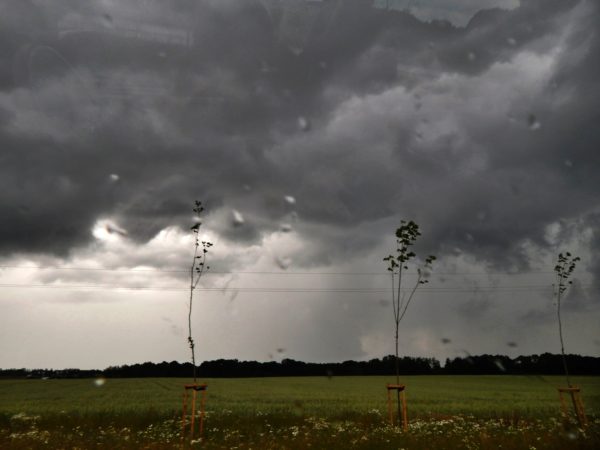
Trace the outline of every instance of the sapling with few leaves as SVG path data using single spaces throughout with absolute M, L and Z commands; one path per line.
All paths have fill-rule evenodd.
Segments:
M 416 262 L 417 255 L 411 248 L 421 234 L 419 230 L 419 226 L 413 221 L 409 221 L 401 220 L 401 226 L 395 231 L 396 241 L 396 253 L 382 259 L 388 263 L 387 270 L 391 273 L 392 289 L 392 302 L 395 326 L 395 361 L 396 383 L 399 384 L 399 326 L 419 286 L 423 285 L 429 282 L 427 278 L 429 271 L 437 257 L 430 255 L 426 258 L 424 264 L 420 265 Z M 404 271 L 408 270 L 410 265 L 417 267 L 417 277 L 413 285 L 409 285 L 408 290 L 403 288 L 407 281 L 403 277 Z
M 197 370 L 195 358 L 195 343 L 192 334 L 192 312 L 194 292 L 203 274 L 211 268 L 207 264 L 207 256 L 210 248 L 213 244 L 207 241 L 200 241 L 200 229 L 202 225 L 201 214 L 204 210 L 201 202 L 196 200 L 193 211 L 196 215 L 196 219 L 194 224 L 191 228 L 194 235 L 194 253 L 192 263 L 190 267 L 190 289 L 189 298 L 188 321 L 188 342 L 191 353 L 191 360 L 193 368 L 193 374 L 194 384 L 197 380 Z
M 554 291 L 554 295 L 556 299 L 557 313 L 562 360 L 568 387 L 572 387 L 571 385 L 567 362 L 565 354 L 561 314 L 561 301 L 567 290 L 574 282 L 570 279 L 576 267 L 577 262 L 579 262 L 581 258 L 573 256 L 568 252 L 564 253 L 559 253 L 557 263 L 554 268 L 556 278 L 556 282 L 553 285 Z

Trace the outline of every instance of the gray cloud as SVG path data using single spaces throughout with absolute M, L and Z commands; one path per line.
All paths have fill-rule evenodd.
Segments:
M 367 1 L 313 2 L 303 10 L 304 2 L 256 1 L 146 2 L 142 9 L 136 1 L 54 2 L 3 0 L 0 4 L 0 203 L 4 212 L 0 230 L 0 247 L 5 259 L 27 257 L 66 261 L 93 253 L 97 241 L 91 230 L 102 219 L 128 232 L 122 241 L 155 249 L 148 253 L 120 250 L 97 257 L 108 265 L 174 268 L 187 264 L 186 259 L 148 243 L 161 231 L 173 226 L 188 230 L 193 199 L 201 199 L 207 207 L 205 227 L 228 250 L 215 255 L 215 268 L 241 270 L 264 258 L 276 271 L 290 263 L 294 268 L 332 270 L 348 265 L 359 269 L 379 263 L 400 217 L 417 220 L 424 232 L 419 254 L 434 253 L 448 263 L 466 256 L 486 270 L 527 270 L 543 262 L 552 268 L 551 256 L 568 243 L 598 249 L 598 172 L 599 68 L 598 4 L 592 1 L 552 1 L 490 2 L 484 6 L 514 8 L 483 10 L 472 1 L 457 2 L 454 11 L 432 0 L 408 11 L 371 8 Z M 464 320 L 489 317 L 500 309 L 491 300 L 457 299 Z M 572 307 L 582 312 L 596 299 L 585 280 Z M 581 263 L 598 293 L 598 251 Z M 334 307 L 313 310 L 315 337 Z M 348 320 L 360 329 L 359 317 L 381 318 L 349 305 Z M 380 339 L 366 327 L 362 344 L 358 336 L 346 349 Z M 539 305 L 519 312 L 538 323 Z M 440 13 L 460 26 L 434 20 Z M 233 210 L 244 216 L 243 224 L 233 222 Z M 559 224 L 558 234 L 549 240 L 548 229 Z M 115 278 L 97 277 L 96 282 L 121 282 Z M 51 273 L 45 282 L 66 277 Z

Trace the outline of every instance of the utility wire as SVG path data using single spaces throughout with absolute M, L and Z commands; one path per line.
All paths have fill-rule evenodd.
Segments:
M 259 275 L 278 275 L 286 276 L 305 275 L 314 276 L 318 275 L 333 276 L 355 276 L 359 275 L 370 276 L 389 276 L 389 271 L 373 272 L 298 272 L 288 271 L 284 272 L 272 271 L 214 271 L 212 270 L 205 275 L 242 275 L 246 274 Z M 188 270 L 167 269 L 147 268 L 149 269 L 121 268 L 94 268 L 72 267 L 51 267 L 29 266 L 0 265 L 0 268 L 27 270 L 59 270 L 112 272 L 147 273 L 187 273 Z M 521 273 L 489 272 L 438 272 L 432 273 L 432 276 L 519 276 L 537 274 L 555 274 L 551 271 L 528 271 Z M 407 275 L 417 275 L 416 271 L 415 273 L 407 273 Z
M 221 287 L 199 287 L 195 290 L 207 292 L 225 292 L 256 293 L 360 293 L 364 294 L 373 293 L 388 293 L 390 288 L 321 288 L 255 287 L 229 287 L 225 288 Z M 168 286 L 162 287 L 124 286 L 92 285 L 61 285 L 39 284 L 10 284 L 0 284 L 0 288 L 37 288 L 67 290 L 80 289 L 91 290 L 110 290 L 115 291 L 122 290 L 145 291 L 171 291 L 176 292 L 188 290 L 181 287 L 172 287 Z M 520 286 L 484 286 L 464 288 L 465 287 L 455 287 L 457 288 L 445 287 L 437 288 L 433 287 L 421 288 L 419 292 L 438 293 L 467 293 L 490 292 L 519 292 L 552 290 L 552 286 L 538 285 L 524 285 Z M 583 289 L 592 285 L 582 285 Z

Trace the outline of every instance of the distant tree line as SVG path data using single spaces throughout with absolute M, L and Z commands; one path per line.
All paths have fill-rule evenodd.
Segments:
M 383 358 L 366 361 L 346 361 L 339 363 L 308 363 L 291 359 L 284 359 L 280 362 L 240 361 L 236 359 L 222 359 L 203 362 L 197 370 L 202 378 L 282 377 L 287 376 L 324 376 L 328 377 L 356 375 L 393 375 L 395 371 L 395 357 L 390 355 Z M 515 358 L 499 355 L 464 356 L 446 360 L 443 368 L 436 358 L 400 357 L 400 374 L 407 375 L 557 375 L 562 374 L 562 356 L 545 353 L 540 355 L 520 356 Z M 0 369 L 0 378 L 93 378 L 98 377 L 115 378 L 160 377 L 189 377 L 192 367 L 191 363 L 181 363 L 174 361 L 158 363 L 147 362 L 140 364 L 112 366 L 102 370 L 58 369 Z M 570 370 L 573 375 L 600 375 L 600 357 L 573 355 L 566 355 Z

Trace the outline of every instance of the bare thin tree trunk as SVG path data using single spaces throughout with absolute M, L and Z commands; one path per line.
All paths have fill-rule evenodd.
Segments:
M 570 377 L 568 369 L 564 347 L 564 342 L 562 329 L 561 310 L 561 288 L 563 281 L 562 277 L 559 277 L 559 281 L 557 297 L 557 314 L 559 329 L 559 335 L 561 346 L 561 350 L 562 360 L 568 387 L 571 387 Z

